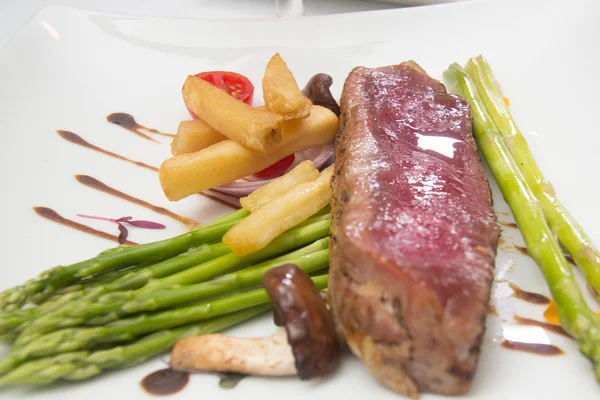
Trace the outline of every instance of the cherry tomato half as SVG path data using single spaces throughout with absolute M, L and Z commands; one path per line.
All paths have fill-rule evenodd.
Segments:
M 263 170 L 256 173 L 253 175 L 259 178 L 268 179 L 277 177 L 283 174 L 293 163 L 295 159 L 295 155 L 291 154 L 268 167 Z
M 208 82 L 221 89 L 241 101 L 252 106 L 254 91 L 254 87 L 248 78 L 242 75 L 233 72 L 225 71 L 209 71 L 196 74 L 195 76 Z M 188 110 L 193 119 L 199 119 L 189 108 Z

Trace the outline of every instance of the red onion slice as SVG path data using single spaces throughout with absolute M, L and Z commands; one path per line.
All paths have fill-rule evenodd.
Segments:
M 316 168 L 320 170 L 330 165 L 333 161 L 333 144 L 327 144 L 327 145 L 315 147 L 299 152 L 295 153 L 295 158 L 294 163 L 284 172 L 286 173 L 303 161 L 307 160 L 311 160 Z M 246 180 L 239 180 L 233 183 L 216 187 L 212 189 L 217 192 L 237 197 L 243 197 L 248 195 L 276 178 L 266 179 L 261 179 L 254 176 L 250 176 L 243 178 Z

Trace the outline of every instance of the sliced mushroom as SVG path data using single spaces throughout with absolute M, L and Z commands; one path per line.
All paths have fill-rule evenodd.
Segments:
M 298 375 L 302 380 L 325 375 L 332 371 L 340 359 L 341 345 L 331 316 L 319 292 L 306 272 L 294 265 L 287 264 L 267 272 L 263 278 L 263 283 L 274 305 L 276 325 L 285 327 L 272 336 L 263 338 L 248 338 L 234 337 L 224 334 L 215 334 L 192 337 L 179 340 L 172 350 L 170 363 L 173 367 L 185 370 L 231 372 L 253 375 L 274 376 L 289 376 Z
M 338 104 L 331 93 L 330 88 L 332 86 L 333 80 L 331 76 L 323 73 L 320 73 L 313 76 L 308 82 L 302 92 L 307 97 L 316 105 L 322 106 L 329 109 L 338 116 L 340 115 L 340 108 Z
M 327 307 L 325 302 L 307 274 L 295 265 L 288 264 L 268 271 L 263 278 L 263 284 L 273 303 L 275 312 L 275 324 L 285 327 L 296 361 L 296 368 L 301 379 L 308 379 L 329 374 L 335 367 L 339 360 L 341 352 L 341 345 L 332 316 Z

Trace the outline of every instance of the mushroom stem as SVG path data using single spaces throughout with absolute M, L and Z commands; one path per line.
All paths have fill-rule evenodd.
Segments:
M 328 274 L 312 278 L 295 264 L 285 264 L 265 272 L 263 284 L 274 308 L 275 323 L 285 328 L 269 337 L 259 338 L 245 338 L 216 334 L 185 338 L 176 343 L 171 353 L 170 364 L 176 368 L 193 371 L 233 372 L 249 375 L 278 376 L 297 376 L 303 380 L 324 376 L 332 372 L 340 358 L 341 348 L 332 317 L 318 291 L 327 286 Z
M 310 276 L 296 265 L 292 264 L 286 264 L 270 270 L 263 277 L 263 284 L 270 298 L 274 308 L 274 321 L 276 325 L 285 327 L 296 362 L 296 368 L 299 378 L 303 380 L 326 376 L 332 372 L 339 362 L 341 354 L 341 342 L 336 330 L 333 318 L 321 296 L 319 290 L 311 280 Z
M 225 334 L 213 334 L 186 338 L 177 342 L 171 354 L 170 364 L 176 368 L 190 370 L 229 372 L 233 372 L 251 375 L 274 376 L 292 376 L 297 375 L 294 355 L 284 328 L 269 337 L 259 338 L 245 338 L 229 336 Z

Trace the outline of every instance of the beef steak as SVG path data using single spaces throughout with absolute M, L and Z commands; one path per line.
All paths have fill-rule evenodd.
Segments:
M 397 391 L 416 398 L 420 392 L 459 394 L 469 391 L 478 361 L 493 274 L 499 232 L 488 183 L 473 136 L 468 101 L 448 93 L 443 85 L 429 76 L 415 62 L 371 69 L 356 67 L 346 79 L 341 99 L 340 129 L 336 139 L 332 232 L 330 266 L 330 302 L 337 325 L 353 351 L 376 379 Z

